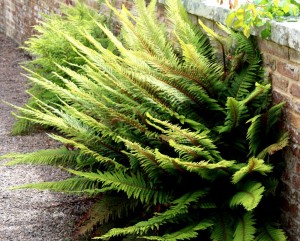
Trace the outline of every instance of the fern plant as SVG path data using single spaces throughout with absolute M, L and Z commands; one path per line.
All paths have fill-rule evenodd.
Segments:
M 63 86 L 63 82 L 52 73 L 55 72 L 59 72 L 62 76 L 63 74 L 56 65 L 67 66 L 76 71 L 80 71 L 80 66 L 85 63 L 84 59 L 74 50 L 72 46 L 64 37 L 62 33 L 72 36 L 79 40 L 87 46 L 92 47 L 85 38 L 80 35 L 80 31 L 83 29 L 88 32 L 104 46 L 109 48 L 109 41 L 103 33 L 92 20 L 95 19 L 99 22 L 104 23 L 105 19 L 98 14 L 96 10 L 90 8 L 81 2 L 77 0 L 75 7 L 64 5 L 61 6 L 61 13 L 57 14 L 45 15 L 43 21 L 34 27 L 37 34 L 35 35 L 25 42 L 23 49 L 27 51 L 34 59 L 30 61 L 25 62 L 24 66 L 32 71 L 36 72 L 55 83 Z M 47 103 L 58 103 L 58 98 L 54 94 L 41 87 L 34 84 L 30 83 L 29 93 L 43 100 Z M 12 132 L 13 135 L 26 134 L 33 130 L 34 126 L 29 122 L 24 119 L 19 119 L 14 125 Z M 30 98 L 27 103 L 30 107 L 37 107 L 34 98 Z
M 95 239 L 108 240 L 115 237 L 121 237 L 125 240 L 145 239 L 150 240 L 235 240 L 283 241 L 287 239 L 279 224 L 278 185 L 283 163 L 279 152 L 288 144 L 288 135 L 277 130 L 283 104 L 272 106 L 270 84 L 264 82 L 260 55 L 255 43 L 241 34 L 219 25 L 221 29 L 228 33 L 227 37 L 220 36 L 200 22 L 204 32 L 190 21 L 189 17 L 179 0 L 167 0 L 166 15 L 170 31 L 156 17 L 156 1 L 152 0 L 147 4 L 142 0 L 134 0 L 138 16 L 134 16 L 125 8 L 119 12 L 107 2 L 122 25 L 121 40 L 95 18 L 94 23 L 106 34 L 117 50 L 118 55 L 106 48 L 87 30 L 80 30 L 80 38 L 55 30 L 68 41 L 84 62 L 77 69 L 57 63 L 58 71 L 54 75 L 64 83 L 59 85 L 40 72 L 32 71 L 28 77 L 31 82 L 58 97 L 59 101 L 55 107 L 37 96 L 33 98 L 38 108 L 26 107 L 15 107 L 25 114 L 19 117 L 40 125 L 52 126 L 58 132 L 49 136 L 73 149 L 44 150 L 26 154 L 9 154 L 4 157 L 13 159 L 7 165 L 23 163 L 43 163 L 64 166 L 74 177 L 58 182 L 27 184 L 17 188 L 49 189 L 74 193 L 85 193 L 101 198 L 90 212 L 91 220 L 79 229 L 80 234 L 101 223 Z

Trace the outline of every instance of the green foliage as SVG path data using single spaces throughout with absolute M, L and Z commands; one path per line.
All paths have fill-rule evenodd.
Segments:
M 241 30 L 245 36 L 249 37 L 252 29 L 255 27 L 257 28 L 261 28 L 260 33 L 262 38 L 268 38 L 271 34 L 271 29 L 270 20 L 283 21 L 283 20 L 292 21 L 297 21 L 296 19 L 300 14 L 300 0 L 271 0 L 273 1 L 265 0 L 253 0 L 253 1 L 245 3 L 236 9 L 232 10 L 227 17 L 226 22 L 227 26 L 232 27 L 237 30 Z
M 106 34 L 117 51 L 112 51 L 91 34 L 83 29 L 78 37 L 57 30 L 80 57 L 83 63 L 75 68 L 58 63 L 55 75 L 63 84 L 56 83 L 41 72 L 33 71 L 29 78 L 31 82 L 59 98 L 54 106 L 38 96 L 33 98 L 37 107 L 18 108 L 23 114 L 19 117 L 38 124 L 52 127 L 57 133 L 49 135 L 66 146 L 72 146 L 74 150 L 42 151 L 31 154 L 12 154 L 5 157 L 14 159 L 7 164 L 27 163 L 30 158 L 32 163 L 60 164 L 76 176 L 61 182 L 29 184 L 22 187 L 72 192 L 80 192 L 103 198 L 90 211 L 90 215 L 97 218 L 84 224 L 80 233 L 90 230 L 97 224 L 106 224 L 109 229 L 105 234 L 102 229 L 96 239 L 126 238 L 133 240 L 141 238 L 151 240 L 252 240 L 268 238 L 278 241 L 286 240 L 284 232 L 273 222 L 279 219 L 276 199 L 278 182 L 282 170 L 280 152 L 288 144 L 288 135 L 278 130 L 278 123 L 283 104 L 271 106 L 270 85 L 264 81 L 260 55 L 252 40 L 223 26 L 219 26 L 229 34 L 225 37 L 220 36 L 200 22 L 206 33 L 191 22 L 180 1 L 166 0 L 169 31 L 166 26 L 157 20 L 155 12 L 156 1 L 150 1 L 147 6 L 143 0 L 136 0 L 137 16 L 133 16 L 125 7 L 120 12 L 107 2 L 122 25 L 121 38 L 117 38 L 102 22 L 94 18 L 93 23 Z M 69 168 L 69 162 L 77 166 Z M 38 161 L 37 155 L 45 156 Z M 120 196 L 124 201 L 124 206 L 120 201 Z
M 80 72 L 81 65 L 85 64 L 85 61 L 69 42 L 65 39 L 64 34 L 75 37 L 87 46 L 92 47 L 88 40 L 82 36 L 80 32 L 84 30 L 89 33 L 98 41 L 108 48 L 110 42 L 94 22 L 94 19 L 100 22 L 104 23 L 104 18 L 98 14 L 96 10 L 91 9 L 79 1 L 77 1 L 75 7 L 64 5 L 61 6 L 61 15 L 56 14 L 46 15 L 44 17 L 40 24 L 34 27 L 37 34 L 25 42 L 25 46 L 23 48 L 35 59 L 25 62 L 24 66 L 28 69 L 46 78 L 50 81 L 63 87 L 64 83 L 53 73 L 56 72 L 65 77 L 65 74 L 58 68 L 57 63 L 61 66 L 66 66 L 76 71 Z M 34 83 L 30 83 L 29 93 L 44 101 L 53 105 L 58 102 L 58 97 L 46 89 L 36 85 Z M 39 125 L 34 126 L 33 123 L 24 119 L 19 119 L 15 124 L 12 133 L 13 135 L 24 134 L 28 133 Z M 37 106 L 34 98 L 30 98 L 27 103 L 28 106 L 36 108 Z M 21 116 L 26 114 L 20 112 Z

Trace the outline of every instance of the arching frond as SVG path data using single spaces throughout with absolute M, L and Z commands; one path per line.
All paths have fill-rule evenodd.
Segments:
M 259 234 L 258 233 L 257 240 L 260 241 L 286 241 L 287 239 L 285 232 L 282 229 L 278 228 L 278 225 L 272 225 L 270 224 L 258 230 Z
M 265 189 L 262 185 L 261 183 L 249 181 L 240 188 L 239 192 L 234 195 L 231 199 L 230 202 L 230 206 L 233 207 L 238 205 L 242 205 L 247 211 L 251 211 L 252 210 L 258 205 L 262 198 L 262 195 Z
M 8 159 L 12 158 L 13 160 L 4 163 L 4 165 L 10 166 L 20 164 L 34 164 L 53 165 L 69 167 L 73 167 L 77 165 L 77 160 L 76 160 L 79 154 L 79 150 L 68 150 L 68 149 L 64 147 L 62 148 L 56 149 L 52 149 L 40 150 L 35 152 L 29 153 L 13 153 L 1 156 L 1 159 Z
M 267 175 L 268 173 L 272 172 L 273 167 L 271 165 L 265 164 L 265 161 L 261 159 L 258 159 L 254 157 L 253 157 L 249 159 L 248 164 L 241 168 L 236 172 L 234 174 L 232 178 L 232 182 L 234 183 L 238 183 L 241 179 L 245 177 L 245 176 L 254 172 L 258 172 L 263 175 Z
M 140 237 L 143 238 L 147 240 L 166 241 L 185 240 L 189 240 L 195 238 L 197 238 L 199 234 L 198 231 L 202 231 L 207 229 L 213 225 L 213 222 L 210 220 L 206 220 L 190 225 L 175 232 L 170 234 L 166 234 L 162 236 L 144 236 Z
M 28 188 L 40 190 L 50 190 L 58 192 L 73 193 L 86 193 L 92 195 L 93 195 L 97 194 L 102 191 L 97 188 L 98 186 L 97 182 L 89 180 L 90 179 L 84 178 L 70 178 L 62 181 L 44 182 L 43 182 L 28 184 L 20 185 L 22 186 L 17 186 L 10 188 L 11 190 L 20 189 L 28 189 Z
M 174 219 L 178 219 L 183 214 L 187 213 L 189 208 L 190 204 L 195 202 L 201 197 L 207 193 L 204 191 L 198 191 L 193 193 L 187 193 L 178 199 L 174 200 L 171 207 L 163 213 L 158 213 L 153 217 L 146 221 L 142 221 L 132 226 L 124 228 L 116 228 L 112 229 L 107 233 L 98 238 L 105 239 L 122 235 L 135 234 L 142 235 L 153 229 L 158 228 L 163 225 L 166 224 Z M 208 223 L 204 222 L 201 227 L 207 229 Z M 201 225 L 199 222 L 198 226 L 199 230 Z M 195 232 L 192 232 L 192 236 L 193 234 Z M 209 227 L 212 224 L 210 223 Z
M 160 190 L 158 187 L 154 187 L 152 183 L 147 183 L 143 176 L 139 172 L 130 174 L 127 174 L 121 171 L 109 173 L 110 172 L 101 173 L 100 171 L 97 173 L 76 171 L 74 170 L 68 170 L 72 173 L 79 176 L 89 179 L 89 180 L 101 182 L 103 187 L 118 191 L 122 191 L 127 194 L 128 198 L 132 198 L 139 199 L 142 203 L 147 202 L 147 204 L 151 200 L 154 204 L 159 203 L 165 203 L 170 197 L 170 192 L 164 190 Z

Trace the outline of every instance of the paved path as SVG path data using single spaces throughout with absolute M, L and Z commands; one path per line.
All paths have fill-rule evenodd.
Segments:
M 54 180 L 60 180 L 65 174 L 55 168 L 44 166 L 31 166 L 21 165 L 12 167 L 0 166 L 0 241 L 44 241 L 71 240 L 71 234 L 73 229 L 74 221 L 81 211 L 68 204 L 73 198 L 59 193 L 52 193 L 48 191 L 22 190 L 10 191 L 5 188 L 25 183 Z M 25 92 L 26 86 L 26 81 L 24 77 L 19 74 L 22 70 L 18 63 L 26 58 L 11 40 L 0 34 L 0 99 L 16 105 L 23 105 L 27 98 Z M 0 155 L 11 152 L 30 152 L 34 150 L 47 148 L 53 146 L 54 142 L 48 139 L 46 135 L 41 133 L 29 136 L 17 137 L 13 137 L 9 135 L 14 119 L 11 114 L 12 108 L 4 103 L 0 102 Z

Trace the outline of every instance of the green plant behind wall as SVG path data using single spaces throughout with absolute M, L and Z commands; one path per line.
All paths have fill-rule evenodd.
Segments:
M 243 32 L 245 36 L 249 37 L 252 29 L 255 28 L 260 28 L 261 30 L 260 34 L 262 38 L 267 38 L 271 36 L 271 27 L 270 20 L 281 21 L 299 21 L 300 9 L 300 0 L 271 0 L 273 1 L 265 0 L 254 0 L 252 1 L 241 4 L 241 6 L 236 9 L 232 10 L 227 17 L 226 22 L 227 26 L 232 27 Z
M 90 218 L 79 230 L 79 234 L 98 226 L 97 239 L 112 240 L 117 237 L 127 240 L 235 240 L 281 241 L 287 239 L 279 224 L 278 184 L 282 169 L 281 150 L 287 145 L 288 135 L 277 130 L 283 104 L 271 106 L 270 84 L 264 82 L 259 51 L 251 40 L 220 25 L 228 34 L 227 38 L 220 36 L 199 21 L 206 34 L 200 31 L 199 26 L 192 24 L 180 1 L 167 0 L 166 16 L 171 32 L 156 18 L 156 1 L 152 1 L 146 6 L 144 0 L 135 0 L 138 16 L 134 16 L 125 8 L 120 12 L 110 6 L 122 24 L 122 40 L 117 39 L 101 22 L 94 21 L 117 48 L 119 56 L 106 48 L 86 30 L 78 39 L 67 34 L 62 34 L 80 54 L 84 61 L 79 70 L 60 65 L 57 75 L 65 84 L 60 86 L 40 73 L 34 73 L 29 77 L 32 82 L 59 97 L 60 105 L 53 107 L 39 98 L 35 99 L 38 108 L 18 108 L 26 115 L 20 117 L 42 125 L 51 126 L 59 131 L 50 137 L 74 148 L 68 149 L 42 150 L 34 153 L 5 155 L 13 160 L 6 165 L 25 163 L 38 163 L 65 166 L 75 177 L 57 182 L 29 184 L 18 188 L 49 189 L 74 193 L 86 193 L 100 199 L 89 212 Z
M 83 29 L 89 33 L 98 41 L 102 43 L 104 47 L 109 47 L 109 43 L 107 38 L 94 22 L 94 19 L 99 22 L 105 22 L 104 18 L 98 14 L 96 9 L 92 9 L 79 1 L 77 1 L 75 7 L 65 5 L 61 5 L 61 14 L 57 14 L 45 15 L 43 20 L 40 24 L 35 26 L 35 31 L 38 33 L 25 42 L 25 46 L 23 47 L 34 59 L 23 64 L 24 66 L 31 71 L 39 74 L 56 84 L 62 86 L 64 85 L 63 81 L 54 74 L 54 72 L 58 73 L 64 77 L 64 73 L 58 68 L 57 64 L 61 66 L 66 66 L 75 71 L 80 71 L 80 66 L 85 63 L 85 60 L 78 54 L 70 43 L 66 39 L 63 34 L 74 37 L 86 45 L 92 48 L 92 46 L 80 33 Z M 53 104 L 58 103 L 58 97 L 50 91 L 31 82 L 29 93 L 40 99 L 43 99 L 46 103 Z M 25 119 L 19 119 L 14 126 L 12 133 L 15 135 L 28 133 L 34 129 L 34 125 Z M 27 103 L 30 107 L 37 107 L 34 98 L 30 98 Z

